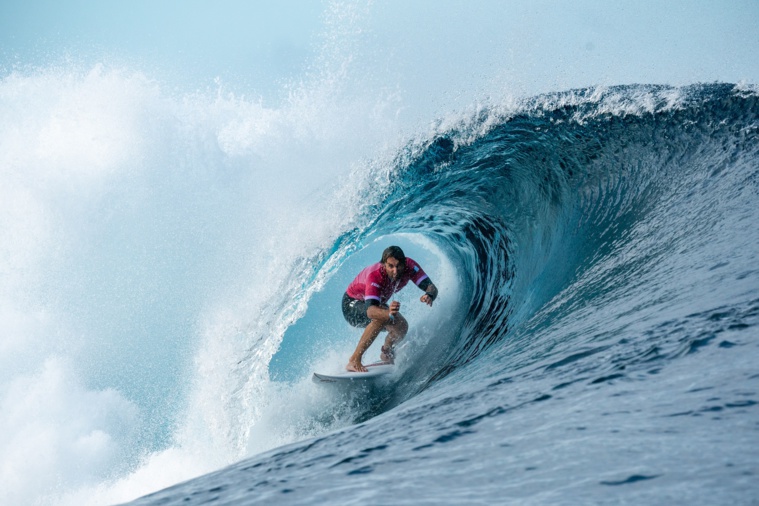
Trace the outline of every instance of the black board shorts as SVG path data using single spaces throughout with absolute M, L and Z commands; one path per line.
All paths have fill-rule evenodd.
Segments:
M 342 309 L 344 317 L 349 324 L 355 327 L 365 328 L 372 321 L 366 314 L 367 307 L 364 301 L 352 298 L 346 293 L 344 293 L 342 301 Z

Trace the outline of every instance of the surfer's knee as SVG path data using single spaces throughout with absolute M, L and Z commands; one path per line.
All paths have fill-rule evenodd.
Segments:
M 372 318 L 371 321 L 370 325 L 378 325 L 383 328 L 388 325 L 393 323 L 393 319 L 392 319 L 388 316 L 380 316 L 378 317 Z
M 408 330 L 408 324 L 407 320 L 401 315 L 399 313 L 396 317 L 394 322 L 392 322 L 393 326 L 397 328 L 399 330 L 405 332 Z

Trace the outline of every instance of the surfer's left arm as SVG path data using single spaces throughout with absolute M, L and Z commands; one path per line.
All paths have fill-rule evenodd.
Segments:
M 420 301 L 427 304 L 427 305 L 431 306 L 438 294 L 438 290 L 434 284 L 427 277 L 418 287 L 425 291 L 425 294 L 421 296 Z

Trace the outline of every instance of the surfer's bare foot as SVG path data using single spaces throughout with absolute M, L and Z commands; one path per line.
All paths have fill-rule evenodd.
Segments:
M 381 348 L 380 359 L 383 363 L 394 364 L 394 351 L 392 347 L 384 346 Z
M 367 372 L 368 370 L 359 362 L 354 362 L 352 361 L 347 364 L 346 369 L 347 371 L 354 372 Z

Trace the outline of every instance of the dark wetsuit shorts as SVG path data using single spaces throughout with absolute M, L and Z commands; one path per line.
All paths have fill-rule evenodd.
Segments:
M 342 308 L 343 314 L 347 322 L 352 326 L 364 328 L 372 321 L 366 314 L 367 306 L 364 301 L 352 298 L 346 293 L 344 293 L 342 301 Z

